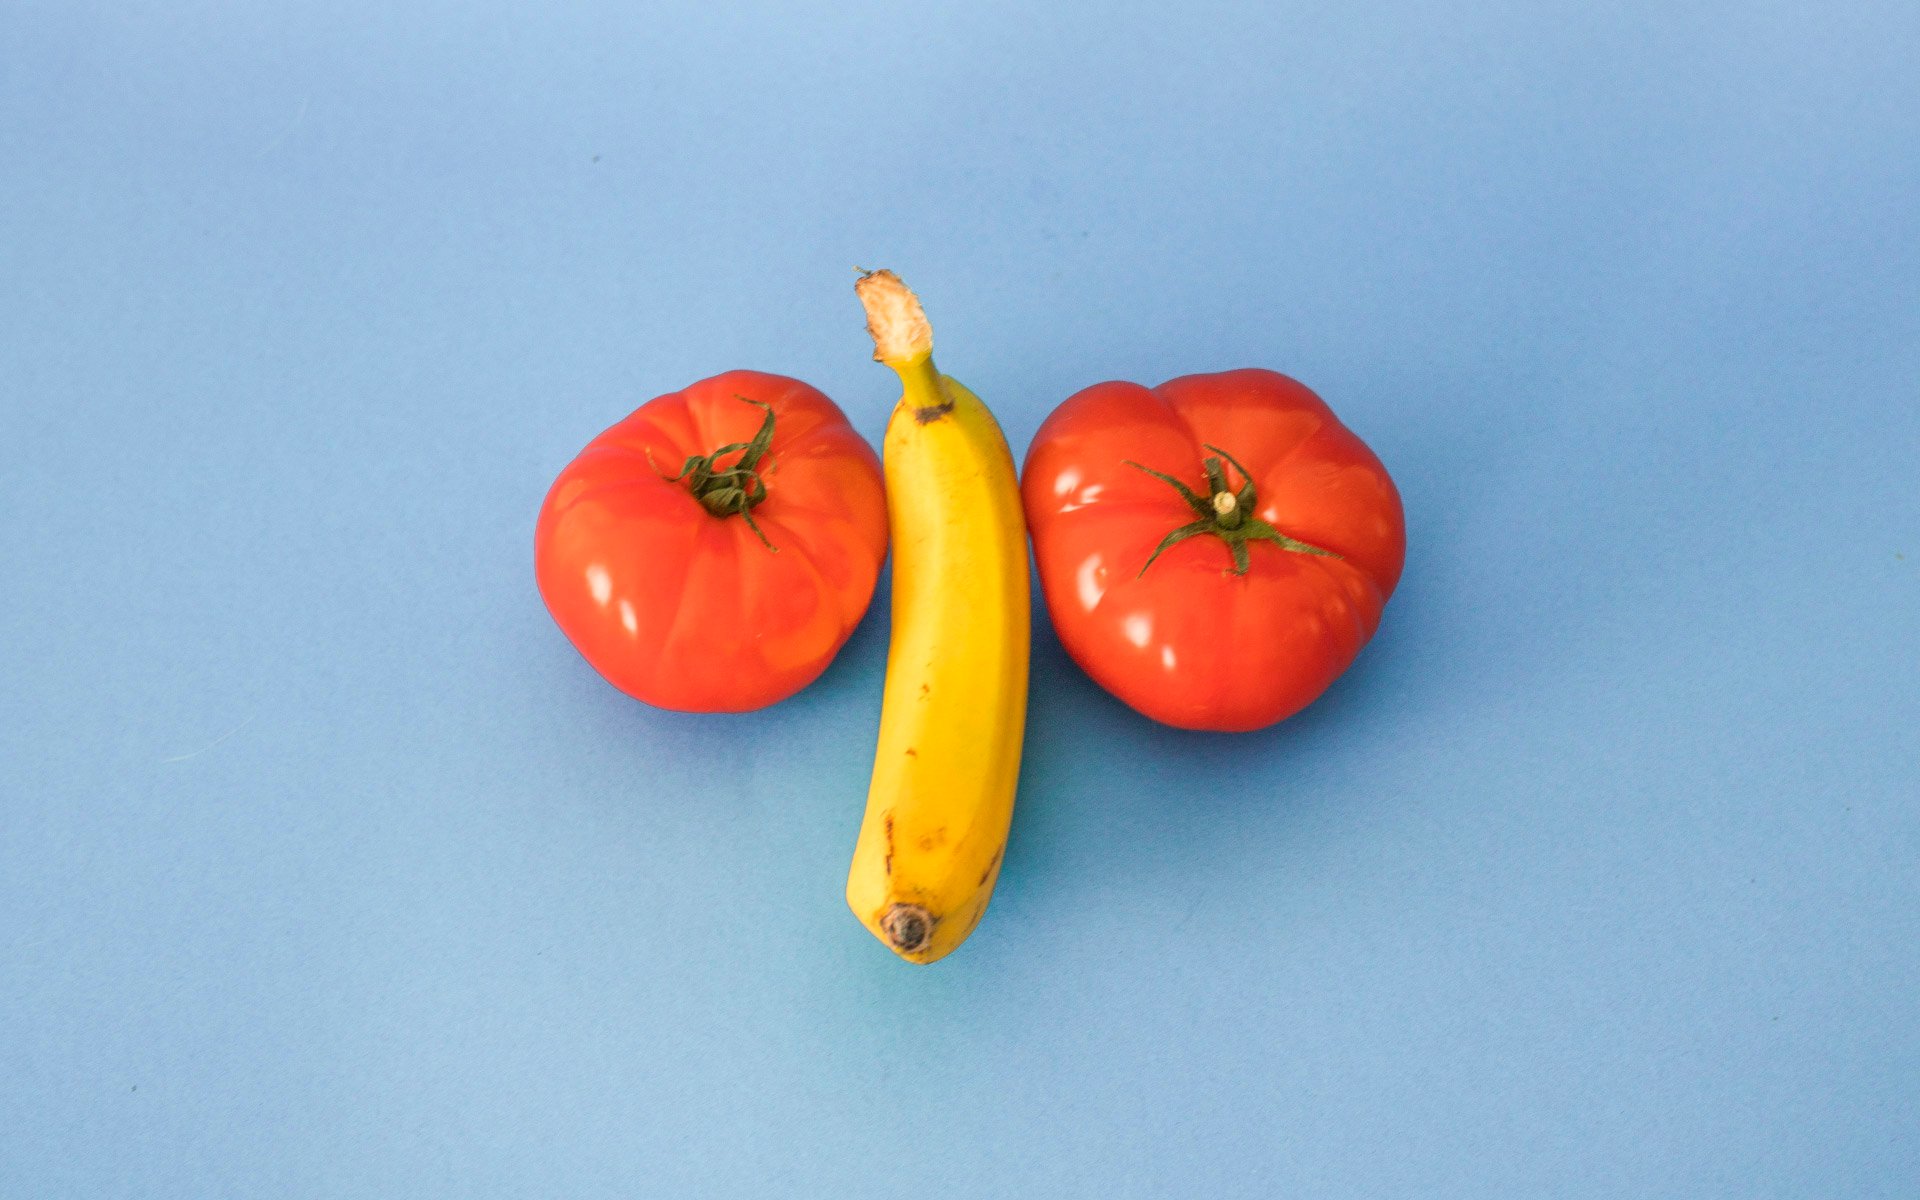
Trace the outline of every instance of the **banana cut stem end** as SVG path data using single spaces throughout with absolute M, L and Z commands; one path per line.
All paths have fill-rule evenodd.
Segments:
M 913 954 L 924 950 L 931 942 L 935 920 L 925 908 L 915 904 L 895 903 L 881 917 L 880 926 L 890 946 L 900 954 Z
M 888 364 L 902 363 L 930 355 L 932 346 L 931 328 L 919 299 L 892 271 L 883 269 L 863 273 L 855 285 L 857 294 L 866 312 L 868 329 L 875 345 L 875 360 Z

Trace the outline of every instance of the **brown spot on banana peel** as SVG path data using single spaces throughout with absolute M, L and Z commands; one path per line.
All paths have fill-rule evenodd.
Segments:
M 936 919 L 922 906 L 904 903 L 894 903 L 881 915 L 879 925 L 890 946 L 901 954 L 913 954 L 925 950 L 931 942 Z
M 914 411 L 916 422 L 923 426 L 934 422 L 952 412 L 955 407 L 955 400 L 945 378 L 936 375 L 936 386 L 940 396 L 940 403 L 928 406 L 916 406 Z
M 977 886 L 984 886 L 992 875 L 999 863 L 1004 851 L 1004 845 L 995 851 L 988 864 L 977 881 Z
M 890 809 L 884 816 L 884 825 L 887 850 L 884 859 L 884 873 L 891 877 L 891 865 L 894 854 L 894 822 L 892 813 Z

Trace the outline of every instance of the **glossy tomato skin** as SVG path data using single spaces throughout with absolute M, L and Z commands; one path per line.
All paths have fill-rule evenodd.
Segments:
M 1270 725 L 1304 708 L 1347 668 L 1378 627 L 1383 607 L 1400 578 L 1406 551 L 1400 495 L 1379 460 L 1310 389 L 1276 372 L 1252 369 L 1177 378 L 1152 389 L 1124 381 L 1098 384 L 1069 397 L 1041 426 L 1025 463 L 1021 488 L 1045 598 L 1054 627 L 1070 656 L 1107 690 L 1143 714 L 1168 725 L 1195 730 L 1246 731 Z M 1202 534 L 1170 546 L 1142 573 L 1142 568 L 1166 534 L 1195 520 L 1195 513 L 1171 486 L 1127 464 L 1129 460 L 1176 477 L 1205 498 L 1207 444 L 1223 449 L 1252 474 L 1258 515 L 1283 534 L 1333 553 L 1326 556 L 1291 551 L 1269 542 L 1249 542 L 1249 570 L 1235 575 L 1230 550 L 1218 536 Z
M 775 703 L 812 682 L 832 660 L 868 607 L 888 541 L 884 491 L 878 458 L 828 397 L 799 380 L 760 372 L 732 371 L 650 401 L 591 441 L 554 481 L 540 512 L 535 535 L 536 576 L 541 595 L 558 626 L 589 663 L 620 690 L 657 707 L 687 711 L 745 711 Z M 689 458 L 753 439 L 766 414 L 740 397 L 769 404 L 776 420 L 771 446 L 759 468 L 768 493 L 751 514 L 775 550 L 768 550 L 740 515 L 712 515 L 674 475 Z

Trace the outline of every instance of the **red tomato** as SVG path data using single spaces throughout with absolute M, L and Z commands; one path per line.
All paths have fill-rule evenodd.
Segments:
M 535 537 L 536 574 L 542 597 L 557 623 L 588 662 L 618 688 L 652 705 L 687 711 L 745 711 L 780 701 L 817 678 L 867 610 L 887 544 L 885 500 L 879 460 L 830 399 L 804 382 L 776 375 L 734 370 L 652 400 L 590 442 L 557 477 L 542 506 Z
M 1279 721 L 1311 703 L 1348 666 L 1373 633 L 1404 566 L 1405 538 L 1401 500 L 1383 465 L 1313 392 L 1283 374 L 1251 369 L 1178 378 L 1152 389 L 1121 381 L 1095 385 L 1070 397 L 1043 424 L 1027 457 L 1021 486 L 1044 594 L 1055 627 L 1068 654 L 1102 686 L 1146 716 L 1182 728 L 1244 732 Z

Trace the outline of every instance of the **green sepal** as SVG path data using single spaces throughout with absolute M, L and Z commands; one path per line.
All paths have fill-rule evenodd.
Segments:
M 1251 473 L 1231 455 L 1216 446 L 1202 446 L 1213 453 L 1201 464 L 1212 496 L 1205 499 L 1178 478 L 1127 459 L 1124 463 L 1171 485 L 1199 518 L 1166 534 L 1136 576 L 1140 577 L 1167 548 L 1203 533 L 1218 536 L 1225 542 L 1233 562 L 1233 574 L 1244 577 L 1250 569 L 1249 542 L 1269 542 L 1287 551 L 1335 558 L 1343 557 L 1337 553 L 1281 533 L 1272 524 L 1256 515 L 1257 497 Z M 1241 474 L 1243 482 L 1239 489 L 1232 489 L 1225 468 L 1229 463 Z M 1215 504 L 1222 495 L 1233 497 L 1231 507 L 1224 513 Z
M 649 450 L 646 456 L 650 465 L 670 482 L 685 482 L 696 500 L 717 517 L 740 515 L 749 528 L 770 552 L 778 552 L 755 521 L 751 510 L 768 497 L 767 484 L 756 468 L 769 449 L 774 433 L 776 417 L 769 404 L 735 394 L 735 398 L 762 409 L 766 416 L 752 441 L 726 444 L 706 455 L 688 457 L 678 474 L 668 476 L 655 464 Z M 731 466 L 722 470 L 717 463 L 720 457 L 737 452 L 742 456 Z

